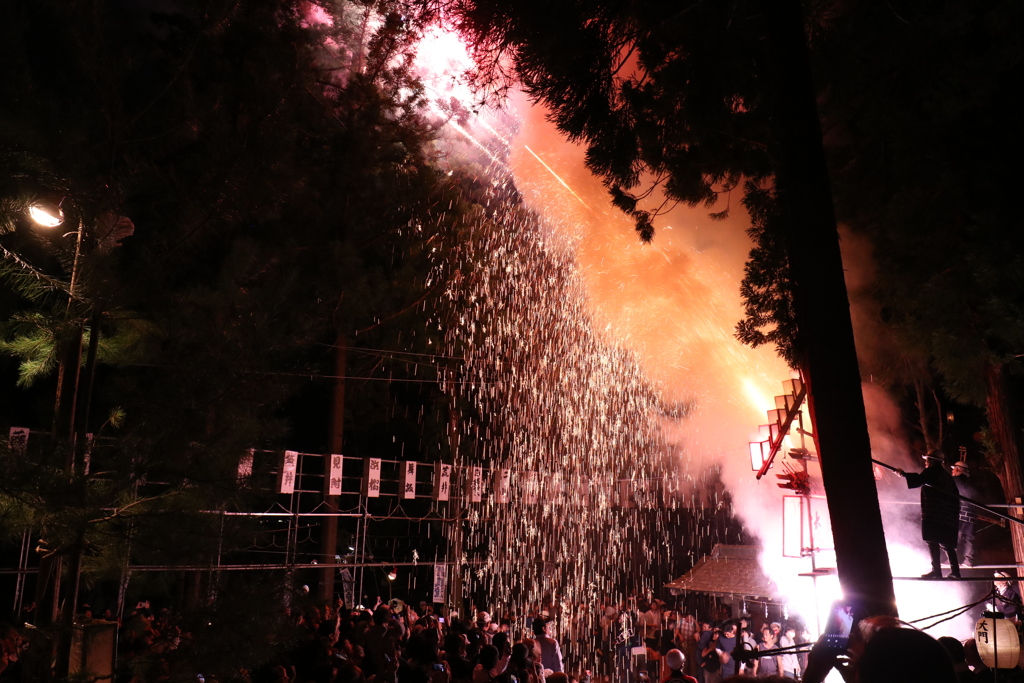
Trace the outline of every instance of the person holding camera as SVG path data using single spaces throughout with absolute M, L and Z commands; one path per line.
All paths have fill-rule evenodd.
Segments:
M 737 671 L 736 662 L 733 658 L 733 651 L 736 645 L 737 635 L 737 625 L 732 622 L 726 622 L 723 626 L 712 630 L 710 638 L 701 651 L 702 662 L 705 683 L 718 683 L 725 678 L 735 675 Z

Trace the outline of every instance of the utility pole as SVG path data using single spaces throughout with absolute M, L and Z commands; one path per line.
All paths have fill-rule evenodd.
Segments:
M 325 483 L 331 474 L 331 459 L 334 454 L 341 455 L 343 446 L 347 356 L 347 341 L 344 333 L 339 332 L 335 341 L 334 354 L 334 379 L 329 420 L 328 451 L 324 461 Z M 333 603 L 335 579 L 338 530 L 338 517 L 329 516 L 324 518 L 321 527 L 321 562 L 325 565 L 321 571 L 318 596 L 321 602 Z M 339 511 L 339 495 L 324 495 L 325 510 L 330 513 Z
M 838 236 L 800 0 L 762 3 L 768 24 L 773 59 L 772 78 L 775 89 L 774 123 L 779 152 L 777 188 L 783 218 L 798 331 L 795 348 L 807 385 L 809 408 L 820 451 L 820 462 L 836 550 L 838 577 L 846 598 L 857 601 L 864 611 L 857 617 L 898 613 L 873 472 L 869 436 Z
M 449 543 L 449 556 L 451 572 L 452 598 L 449 602 L 459 609 L 459 617 L 466 618 L 463 602 L 463 570 L 461 559 L 463 552 L 463 519 L 465 482 L 459 479 L 458 484 L 450 488 L 451 501 L 449 505 L 449 513 L 452 519 Z M 459 463 L 460 427 L 459 416 L 456 405 L 456 399 L 452 395 L 449 413 L 449 421 L 448 432 L 453 474 L 460 471 Z

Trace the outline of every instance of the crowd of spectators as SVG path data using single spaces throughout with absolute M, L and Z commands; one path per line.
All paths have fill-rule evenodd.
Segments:
M 433 606 L 422 602 L 415 608 L 398 599 L 372 608 L 347 609 L 342 605 L 297 605 L 287 613 L 289 636 L 268 647 L 268 661 L 252 670 L 240 670 L 227 677 L 205 676 L 205 683 L 723 683 L 756 679 L 773 683 L 796 680 L 822 683 L 829 672 L 836 669 L 847 683 L 947 683 L 1024 682 L 1021 669 L 993 671 L 983 664 L 973 641 L 931 636 L 887 616 L 862 620 L 852 634 L 848 653 L 830 652 L 810 643 L 801 625 L 742 616 L 714 623 L 668 608 L 659 600 L 600 606 L 589 641 L 571 633 L 558 609 L 536 609 L 531 616 L 495 618 L 482 610 L 465 619 L 449 612 L 435 615 Z M 169 611 L 137 606 L 119 627 L 118 683 L 164 682 L 174 679 L 170 656 L 189 635 L 182 633 Z M 26 643 L 15 628 L 0 624 L 3 653 L 0 678 L 7 680 L 4 670 L 16 662 Z

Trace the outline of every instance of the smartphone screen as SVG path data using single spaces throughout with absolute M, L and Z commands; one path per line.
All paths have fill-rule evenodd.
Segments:
M 831 650 L 845 652 L 849 644 L 849 639 L 854 623 L 854 609 L 851 604 L 837 600 L 832 605 L 822 638 L 825 645 Z

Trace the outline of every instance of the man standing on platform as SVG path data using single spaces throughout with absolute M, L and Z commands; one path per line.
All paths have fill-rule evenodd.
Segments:
M 942 579 L 940 560 L 940 546 L 946 553 L 951 569 L 947 578 L 960 579 L 959 561 L 956 548 L 958 538 L 960 505 L 957 486 L 952 476 L 945 468 L 941 451 L 933 450 L 923 456 L 926 463 L 925 469 L 920 473 L 908 473 L 900 469 L 896 471 L 907 480 L 908 488 L 921 488 L 922 536 L 929 549 L 932 569 L 921 577 L 927 579 Z
M 975 529 L 977 515 L 973 506 L 965 501 L 961 500 L 960 504 L 958 552 L 963 564 L 969 567 L 973 567 L 975 562 L 974 553 Z M 957 485 L 960 495 L 979 501 L 978 493 L 971 484 L 969 466 L 961 453 L 961 460 L 953 465 L 952 474 Z

